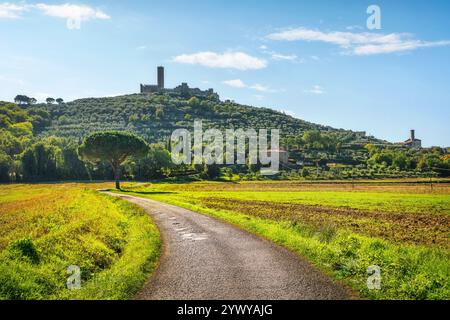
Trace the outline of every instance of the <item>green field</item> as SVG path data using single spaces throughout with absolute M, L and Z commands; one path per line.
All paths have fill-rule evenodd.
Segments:
M 264 182 L 126 183 L 123 192 L 153 199 L 191 209 L 223 220 L 282 245 L 308 260 L 324 272 L 352 288 L 357 297 L 373 299 L 450 299 L 450 186 L 447 182 L 432 186 L 424 184 L 386 182 L 368 183 L 309 183 L 290 181 Z M 157 229 L 149 217 L 139 208 L 125 201 L 99 193 L 96 188 L 112 188 L 112 183 L 94 184 L 73 184 L 2 185 L 0 192 L 0 299 L 128 299 L 134 297 L 156 266 L 160 251 L 160 237 Z M 81 266 L 82 290 L 66 289 L 67 267 L 71 265 Z M 367 268 L 372 265 L 381 267 L 381 290 L 370 290 L 367 286 Z
M 381 299 L 450 299 L 450 248 L 449 244 L 450 216 L 450 186 L 446 184 L 431 186 L 416 184 L 379 183 L 355 185 L 349 184 L 311 184 L 286 182 L 258 183 L 215 183 L 208 182 L 184 184 L 129 184 L 125 192 L 177 205 L 219 218 L 274 241 L 305 257 L 329 275 L 352 287 L 362 298 Z M 369 290 L 366 285 L 368 276 L 367 268 L 373 264 L 381 267 L 381 290 Z
M 107 185 L 89 184 L 37 184 L 35 185 L 2 185 L 0 189 L 0 299 L 124 299 L 133 298 L 155 267 L 160 253 L 160 241 L 159 232 L 147 214 L 138 207 L 119 199 L 98 193 L 94 189 Z M 81 271 L 81 290 L 69 290 L 66 285 L 68 276 L 67 269 L 71 265 L 79 266 Z

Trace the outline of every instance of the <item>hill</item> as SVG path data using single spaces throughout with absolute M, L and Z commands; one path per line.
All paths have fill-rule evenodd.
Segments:
M 39 134 L 44 136 L 53 135 L 70 138 L 81 138 L 89 132 L 108 129 L 123 130 L 134 132 L 150 142 L 164 141 L 171 135 L 172 131 L 178 128 L 192 128 L 194 119 L 201 119 L 205 128 L 212 127 L 221 129 L 238 128 L 265 128 L 269 129 L 276 128 L 280 129 L 283 137 L 300 135 L 309 130 L 314 130 L 333 133 L 337 135 L 341 141 L 352 142 L 361 139 L 361 134 L 347 130 L 340 130 L 294 118 L 281 112 L 266 108 L 259 108 L 240 104 L 230 101 L 220 101 L 213 96 L 209 97 L 195 96 L 184 96 L 173 94 L 155 94 L 137 94 L 103 98 L 90 98 L 77 100 L 63 104 L 38 104 L 31 107 L 33 109 L 43 109 L 50 113 L 50 124 L 39 131 Z M 369 137 L 366 142 L 381 142 Z
M 258 179 L 259 168 L 250 166 L 236 166 L 232 168 L 215 168 L 208 166 L 203 168 L 172 165 L 170 158 L 168 141 L 174 129 L 183 128 L 192 129 L 195 120 L 202 120 L 204 129 L 213 127 L 221 130 L 230 129 L 280 129 L 282 147 L 289 151 L 289 163 L 284 164 L 282 178 L 324 178 L 328 179 L 362 177 L 392 177 L 429 176 L 438 167 L 438 175 L 445 176 L 450 172 L 450 157 L 447 150 L 439 148 L 423 149 L 412 149 L 393 144 L 368 136 L 363 132 L 338 129 L 301 120 L 272 109 L 243 105 L 230 101 L 220 101 L 217 95 L 206 95 L 184 94 L 171 91 L 128 95 L 112 97 L 81 99 L 65 103 L 60 99 L 47 98 L 48 104 L 36 104 L 34 99 L 23 96 L 16 96 L 16 103 L 0 102 L 0 181 L 43 181 L 73 179 L 111 179 L 110 169 L 105 165 L 94 165 L 82 162 L 77 155 L 78 146 L 86 135 L 94 131 L 111 130 L 124 130 L 136 133 L 153 146 L 147 158 L 141 161 L 128 164 L 123 173 L 128 179 L 146 179 L 176 175 L 199 174 L 203 177 L 212 178 L 222 174 L 229 178 L 238 176 L 242 179 Z

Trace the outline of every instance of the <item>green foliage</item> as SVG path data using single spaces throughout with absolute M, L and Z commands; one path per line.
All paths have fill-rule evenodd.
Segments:
M 171 169 L 173 166 L 170 154 L 166 148 L 160 144 L 153 144 L 149 146 L 147 154 L 143 158 L 133 161 L 127 171 L 132 173 L 133 176 L 138 180 L 146 180 L 163 178 L 166 171 Z
M 31 98 L 25 95 L 17 95 L 14 100 L 17 104 L 21 105 L 26 104 L 31 104 L 36 103 L 36 99 L 35 98 Z
M 419 170 L 423 172 L 435 172 L 441 176 L 445 177 L 450 175 L 450 162 L 445 158 L 446 154 L 446 150 L 439 148 L 435 148 L 416 150 L 405 150 L 397 148 L 374 148 L 369 146 L 368 149 L 371 156 L 367 163 L 373 166 L 380 165 L 393 169 L 404 170 Z
M 162 119 L 160 118 L 164 117 L 164 111 L 162 107 L 160 106 L 159 105 L 156 109 L 155 113 L 155 117 L 158 119 Z
M 301 171 L 301 175 L 303 178 L 307 178 L 310 174 L 310 170 L 309 172 L 308 168 L 302 168 Z
M 96 132 L 86 137 L 79 149 L 79 153 L 88 160 L 95 162 L 103 161 L 122 164 L 129 156 L 141 157 L 145 155 L 148 150 L 148 147 L 145 141 L 133 134 L 127 132 L 111 131 L 107 131 L 103 132 Z
M 28 122 L 19 122 L 21 123 L 16 123 L 11 125 L 9 128 L 10 132 L 15 136 L 19 137 L 26 136 L 31 136 L 33 133 L 33 127 L 32 123 Z
M 22 171 L 24 180 L 29 181 L 44 180 L 46 179 L 51 180 L 55 180 L 58 178 L 57 169 L 57 163 L 60 157 L 60 150 L 54 146 L 42 142 L 38 142 L 25 150 L 22 156 Z
M 192 107 L 196 107 L 200 105 L 200 101 L 197 97 L 193 96 L 195 97 L 191 97 L 188 101 L 188 105 Z
M 13 166 L 13 162 L 11 158 L 6 154 L 2 151 L 0 149 L 0 182 L 2 182 L 9 181 Z
M 17 255 L 21 258 L 25 258 L 32 262 L 31 263 L 35 264 L 39 263 L 39 257 L 37 249 L 33 241 L 30 237 L 28 237 L 24 238 L 18 239 L 12 242 L 6 250 L 9 251 L 8 253 L 13 255 Z
M 284 182 L 245 183 L 233 184 L 226 183 L 152 184 L 127 188 L 127 194 L 134 191 L 136 196 L 146 197 L 180 206 L 224 220 L 284 246 L 306 258 L 328 274 L 346 283 L 363 297 L 373 299 L 448 299 L 450 295 L 450 275 L 448 242 L 446 238 L 447 228 L 443 227 L 440 232 L 445 236 L 439 244 L 435 242 L 438 233 L 431 222 L 435 216 L 448 216 L 450 205 L 448 194 L 424 194 L 418 191 L 407 193 L 403 186 L 385 188 L 382 192 L 370 192 L 368 186 L 359 186 L 358 190 L 348 191 L 349 185 L 336 186 L 337 191 L 330 191 L 330 185 L 325 185 L 322 190 L 320 184 L 299 186 L 298 182 L 291 184 Z M 381 290 L 369 290 L 367 286 L 367 268 L 372 265 L 381 267 Z M 416 243 L 391 240 L 392 232 L 397 236 L 408 236 L 413 233 L 418 233 Z M 428 221 L 425 226 L 429 232 L 417 232 L 418 225 L 410 222 L 415 218 Z M 373 234 L 381 220 L 399 224 L 402 230 L 393 231 L 391 224 L 382 223 L 378 234 Z M 423 241 L 427 236 L 430 240 L 427 244 Z M 368 231 L 364 232 L 364 225 L 368 225 Z M 230 206 L 220 206 L 227 202 Z M 323 212 L 317 210 L 323 206 Z M 349 208 L 358 209 L 353 212 Z M 449 221 L 442 217 L 441 221 Z
M 220 171 L 220 167 L 218 165 L 214 164 L 209 165 L 205 164 L 204 164 L 202 173 L 204 178 L 209 179 L 215 179 L 219 177 L 221 173 Z
M 283 134 L 301 134 L 307 130 L 328 130 L 328 128 L 290 117 L 271 109 L 259 108 L 237 104 L 233 102 L 220 102 L 215 99 L 195 96 L 187 98 L 173 94 L 137 94 L 115 97 L 82 99 L 62 104 L 47 104 L 37 105 L 32 108 L 42 108 L 50 112 L 52 123 L 44 129 L 43 135 L 54 135 L 70 138 L 81 138 L 95 131 L 110 130 L 125 130 L 136 133 L 150 143 L 164 142 L 180 124 L 188 127 L 192 127 L 194 119 L 204 119 L 204 128 L 216 127 L 220 129 L 227 129 L 231 127 L 274 128 L 279 128 Z M 62 124 L 57 121 L 63 115 L 67 117 L 68 121 Z
M 140 158 L 145 156 L 148 151 L 148 146 L 145 141 L 132 133 L 113 131 L 107 131 L 103 132 L 96 132 L 86 137 L 79 149 L 79 154 L 86 160 L 94 162 L 106 162 L 110 164 L 113 170 L 116 182 L 116 188 L 120 190 L 120 167 L 129 157 Z
M 283 173 L 277 178 L 288 179 L 345 179 L 397 177 L 448 176 L 450 172 L 449 160 L 444 158 L 448 151 L 440 148 L 413 150 L 396 146 L 361 133 L 321 126 L 288 116 L 274 110 L 241 105 L 230 101 L 220 101 L 213 97 L 190 96 L 186 97 L 175 94 L 137 94 L 109 98 L 83 99 L 65 103 L 57 98 L 57 104 L 52 103 L 32 105 L 28 102 L 19 105 L 0 102 L 0 149 L 15 161 L 22 161 L 22 154 L 25 149 L 30 148 L 45 137 L 57 136 L 65 139 L 64 143 L 58 145 L 59 150 L 56 154 L 73 154 L 73 148 L 66 153 L 64 149 L 70 145 L 79 144 L 87 135 L 100 130 L 108 131 L 113 130 L 130 132 L 140 136 L 148 143 L 166 144 L 173 130 L 183 127 L 192 130 L 193 120 L 202 119 L 204 130 L 214 127 L 222 131 L 231 128 L 275 128 L 281 130 L 281 146 L 289 151 L 289 158 L 293 160 L 289 165 L 283 167 Z M 208 180 L 209 175 L 203 173 L 203 168 L 193 169 L 187 166 L 178 166 L 166 165 L 158 169 L 153 166 L 144 165 L 133 159 L 124 169 L 123 176 L 129 179 L 143 179 L 173 175 L 179 176 L 196 174 Z M 75 161 L 65 168 L 65 161 L 56 158 L 57 175 L 45 177 L 33 174 L 35 180 L 76 179 L 110 179 L 111 175 L 102 163 L 81 165 Z M 260 179 L 258 165 L 249 167 L 243 166 L 235 168 L 235 172 L 246 179 Z M 20 168 L 27 167 L 22 163 L 12 165 L 12 174 L 10 180 L 20 181 L 24 175 Z M 25 180 L 31 176 L 25 174 Z M 72 156 L 67 157 L 74 160 Z
M 160 251 L 160 239 L 158 230 L 144 211 L 136 206 L 117 198 L 102 195 L 92 190 L 95 186 L 85 185 L 53 184 L 51 185 L 27 185 L 5 186 L 0 201 L 0 224 L 5 227 L 0 235 L 0 299 L 128 299 L 133 298 L 145 282 L 149 274 L 156 266 Z M 67 290 L 67 268 L 71 265 L 79 266 L 81 270 L 81 290 Z M 8 199 L 14 201 L 14 206 L 9 205 Z

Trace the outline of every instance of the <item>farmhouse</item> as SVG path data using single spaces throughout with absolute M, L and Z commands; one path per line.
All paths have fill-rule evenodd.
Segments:
M 399 142 L 398 144 L 404 147 L 416 149 L 420 149 L 422 146 L 421 140 L 420 139 L 416 139 L 415 134 L 415 130 L 411 130 L 410 133 L 410 138 L 407 140 L 403 142 Z

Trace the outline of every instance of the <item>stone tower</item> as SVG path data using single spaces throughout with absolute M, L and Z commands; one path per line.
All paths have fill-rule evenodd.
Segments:
M 157 85 L 159 89 L 164 89 L 164 67 L 162 66 L 158 66 L 157 69 Z

